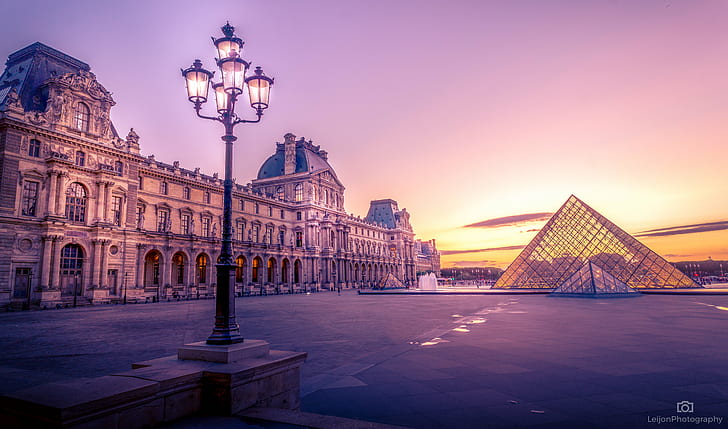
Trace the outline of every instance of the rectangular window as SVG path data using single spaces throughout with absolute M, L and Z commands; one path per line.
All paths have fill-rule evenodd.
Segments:
M 259 214 L 259 205 L 257 202 L 255 205 L 255 213 L 258 214 Z
M 281 219 L 285 219 L 285 217 L 284 210 L 280 210 L 280 217 Z
M 38 194 L 39 183 L 32 181 L 25 181 L 23 186 L 22 203 L 22 215 L 27 216 L 35 216 L 36 214 Z
M 121 210 L 122 202 L 122 197 L 118 196 L 112 196 L 111 208 L 112 214 L 112 221 L 114 225 L 121 226 L 121 218 L 122 208 Z
M 143 212 L 144 210 L 142 206 L 137 206 L 135 224 L 136 224 L 138 229 L 143 229 L 144 225 L 144 219 Z
M 190 198 L 190 188 L 185 186 L 183 189 L 183 198 L 187 200 L 191 199 Z
M 252 227 L 252 235 L 253 241 L 257 243 L 257 242 L 261 241 L 259 239 L 259 231 L 260 227 L 256 225 Z
M 268 216 L 271 217 L 273 216 L 273 208 L 271 207 L 269 207 L 269 212 Z
M 168 193 L 168 186 L 167 182 L 162 181 L 161 183 L 160 181 L 160 193 L 164 195 L 167 195 Z
M 182 214 L 181 217 L 181 234 L 185 235 L 189 235 L 190 233 L 190 224 L 191 216 L 188 214 Z
M 240 211 L 244 211 L 245 207 L 245 203 L 243 199 L 239 200 L 239 209 Z
M 285 231 L 281 230 L 280 232 L 279 230 L 279 237 L 278 244 L 283 245 L 285 244 Z
M 29 145 L 28 155 L 32 157 L 40 157 L 40 141 L 39 141 L 35 139 L 31 139 Z
M 138 179 L 139 183 L 138 182 L 139 190 L 143 190 L 143 177 L 140 175 Z
M 296 232 L 295 234 L 296 240 L 296 244 L 295 242 L 296 247 L 302 247 L 303 245 L 303 233 L 301 232 Z
M 205 191 L 204 194 L 203 202 L 207 204 L 210 204 L 211 199 L 209 191 Z
M 245 223 L 246 222 L 237 222 L 236 224 L 235 239 L 238 241 L 244 241 Z
M 269 244 L 273 244 L 273 228 L 267 228 L 266 231 L 266 243 Z
M 76 157 L 75 164 L 82 167 L 85 166 L 85 153 L 81 151 L 77 151 L 76 153 Z
M 296 211 L 296 220 L 302 220 L 302 212 L 298 211 L 297 213 Z
M 160 232 L 167 232 L 169 224 L 169 211 L 165 210 L 159 210 L 158 213 L 158 220 L 157 231 Z
M 211 219 L 206 217 L 207 218 L 202 218 L 202 236 L 206 237 L 210 237 L 210 233 Z

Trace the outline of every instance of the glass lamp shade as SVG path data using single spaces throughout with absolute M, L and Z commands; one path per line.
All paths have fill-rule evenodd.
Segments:
M 242 93 L 245 85 L 245 74 L 249 65 L 247 62 L 237 57 L 218 60 L 218 65 L 222 74 L 222 83 L 226 92 L 231 95 L 238 95 Z
M 225 91 L 223 83 L 218 83 L 213 85 L 213 88 L 215 92 L 217 109 L 218 113 L 223 113 L 229 109 L 229 101 L 230 97 Z
M 182 70 L 182 74 L 185 79 L 189 102 L 197 103 L 203 103 L 207 101 L 210 80 L 213 74 L 210 72 L 202 68 L 202 64 L 200 60 L 196 60 L 189 69 Z
M 228 58 L 239 57 L 241 53 L 244 42 L 240 38 L 234 37 L 223 37 L 218 39 L 214 39 L 214 43 L 218 51 L 218 58 L 222 60 Z
M 251 76 L 246 79 L 250 100 L 251 107 L 257 110 L 263 110 L 268 108 L 270 91 L 271 87 L 273 83 L 273 79 L 264 75 L 261 67 L 256 67 L 254 76 Z

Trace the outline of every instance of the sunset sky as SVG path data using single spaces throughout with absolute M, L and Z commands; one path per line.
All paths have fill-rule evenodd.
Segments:
M 108 2 L 72 1 L 4 2 L 0 56 L 5 56 L 38 40 L 90 64 L 99 81 L 115 95 L 112 120 L 123 137 L 132 126 L 139 135 L 143 154 L 208 173 L 222 172 L 221 126 L 197 119 L 186 98 L 180 70 L 197 58 L 213 70 L 215 52 L 209 36 L 220 36 L 219 27 L 229 20 L 246 43 L 243 55 L 276 79 L 270 106 L 261 124 L 237 127 L 235 173 L 238 183 L 248 183 L 287 131 L 310 139 L 329 152 L 329 160 L 346 187 L 346 211 L 364 216 L 371 199 L 393 198 L 410 211 L 418 238 L 437 238 L 444 265 L 494 265 L 504 267 L 572 193 L 670 261 L 728 257 L 728 2 L 675 0 L 609 1 L 394 1 L 140 1 Z

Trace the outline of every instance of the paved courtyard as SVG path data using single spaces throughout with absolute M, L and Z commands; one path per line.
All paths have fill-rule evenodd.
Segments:
M 335 293 L 239 298 L 236 311 L 245 337 L 270 341 L 272 348 L 309 352 L 309 358 L 303 368 L 302 410 L 418 428 L 437 427 L 695 427 L 695 423 L 650 423 L 650 418 L 718 416 L 728 426 L 728 296 L 645 296 L 621 299 L 556 298 L 539 295 L 457 296 L 360 296 L 349 290 L 340 296 Z M 62 378 L 98 376 L 129 369 L 130 363 L 173 354 L 180 344 L 205 339 L 212 326 L 214 300 L 96 307 L 0 314 L 0 391 L 4 392 Z M 693 413 L 677 413 L 676 402 L 693 402 Z

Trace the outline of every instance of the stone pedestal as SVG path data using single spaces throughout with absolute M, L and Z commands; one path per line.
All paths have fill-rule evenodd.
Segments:
M 0 427 L 14 428 L 35 427 L 132 428 L 149 427 L 200 412 L 215 415 L 233 415 L 253 406 L 298 409 L 300 405 L 300 368 L 306 358 L 307 353 L 270 350 L 267 342 L 256 340 L 247 340 L 243 343 L 227 346 L 211 346 L 204 343 L 193 343 L 180 348 L 177 355 L 132 364 L 132 370 L 104 377 L 57 382 L 22 390 L 0 397 Z

